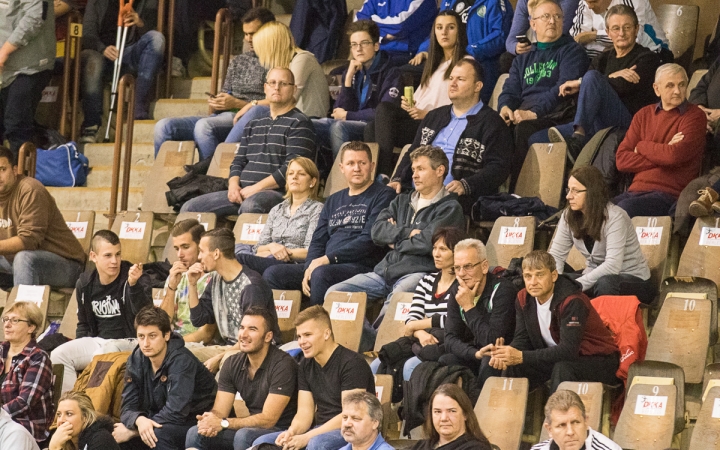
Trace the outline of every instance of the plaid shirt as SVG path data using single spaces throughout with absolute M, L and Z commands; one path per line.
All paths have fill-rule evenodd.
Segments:
M 46 440 L 49 435 L 48 429 L 53 420 L 53 411 L 52 396 L 53 380 L 52 365 L 49 355 L 37 345 L 33 338 L 21 352 L 12 358 L 11 368 L 0 388 L 0 398 L 2 402 L 2 408 L 10 414 L 13 420 L 26 428 L 38 442 Z M 0 374 L 5 372 L 5 359 L 11 345 L 7 341 L 0 344 Z

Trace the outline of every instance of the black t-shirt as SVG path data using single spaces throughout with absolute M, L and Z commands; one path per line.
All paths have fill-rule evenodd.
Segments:
M 251 415 L 261 414 L 268 394 L 273 394 L 289 396 L 290 400 L 275 426 L 286 430 L 290 425 L 297 410 L 297 379 L 298 365 L 294 359 L 286 353 L 271 344 L 266 357 L 256 372 L 253 380 L 249 379 L 249 362 L 246 354 L 238 353 L 228 358 L 221 370 L 218 382 L 218 391 L 233 393 L 239 392 Z
M 91 289 L 91 304 L 92 310 L 97 319 L 98 329 L 98 337 L 106 339 L 118 339 L 127 338 L 125 331 L 125 319 L 122 313 L 124 278 L 119 276 L 112 282 L 106 285 L 101 284 L 99 277 L 95 277 Z
M 318 425 L 322 425 L 342 412 L 342 392 L 355 389 L 364 389 L 368 392 L 375 394 L 375 387 L 374 378 L 369 366 L 362 356 L 342 346 L 338 345 L 323 368 L 313 359 L 305 359 L 300 362 L 298 374 L 298 389 L 311 392 L 317 408 L 316 416 Z
M 103 18 L 99 33 L 100 41 L 107 46 L 114 45 L 115 47 L 116 43 L 117 29 L 118 31 L 117 23 L 119 8 L 119 2 L 111 0 L 107 2 L 107 9 Z

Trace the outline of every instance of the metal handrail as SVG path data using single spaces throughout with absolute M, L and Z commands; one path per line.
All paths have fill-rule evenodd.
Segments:
M 17 174 L 22 174 L 34 178 L 36 173 L 37 149 L 35 145 L 31 142 L 26 142 L 21 145 L 18 154 Z
M 78 106 L 80 79 L 80 67 L 81 59 L 80 57 L 82 32 L 73 32 L 75 26 L 82 30 L 82 15 L 77 11 L 72 11 L 68 13 L 67 24 L 67 30 L 65 40 L 65 49 L 63 73 L 63 79 L 60 122 L 59 130 L 60 134 L 73 141 L 77 141 L 78 123 Z M 68 112 L 68 106 L 71 102 L 70 133 L 67 132 Z M 71 92 L 70 87 L 71 65 L 73 83 Z
M 220 73 L 226 76 L 231 50 L 231 42 L 233 30 L 233 22 L 228 8 L 223 8 L 217 11 L 215 23 L 213 52 L 211 78 L 210 93 L 216 95 L 218 91 L 219 77 Z M 220 57 L 222 53 L 222 69 L 220 66 Z M 209 108 L 210 115 L 214 112 L 212 108 Z
M 168 0 L 167 21 L 166 48 L 166 61 L 165 84 L 164 89 L 165 87 L 164 97 L 169 98 L 171 94 L 172 64 L 173 60 L 174 34 L 174 22 L 175 0 Z
M 133 137 L 134 123 L 135 85 L 135 80 L 132 75 L 126 74 L 120 80 L 118 87 L 118 93 L 115 142 L 114 149 L 109 218 L 108 228 L 111 228 L 117 212 L 117 203 L 121 155 L 123 139 L 123 121 L 126 120 L 125 137 L 125 155 L 123 165 L 123 180 L 120 207 L 121 210 L 127 210 L 128 202 Z M 125 103 L 127 100 L 127 113 L 125 110 Z

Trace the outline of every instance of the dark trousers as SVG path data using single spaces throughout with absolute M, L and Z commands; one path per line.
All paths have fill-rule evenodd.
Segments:
M 323 305 L 325 294 L 329 289 L 333 285 L 344 281 L 356 275 L 363 273 L 372 272 L 372 267 L 354 263 L 347 263 L 343 264 L 336 264 L 326 265 L 318 267 L 313 271 L 310 282 L 311 292 L 310 301 L 311 305 Z M 299 290 L 302 288 L 302 281 L 304 276 L 305 268 L 304 264 L 277 264 L 265 269 L 263 277 L 272 289 Z
M 48 70 L 29 75 L 21 74 L 16 77 L 14 81 L 0 90 L 0 143 L 5 138 L 9 141 L 10 149 L 16 156 L 21 145 L 33 137 L 34 119 L 37 107 L 41 99 L 43 90 L 50 80 L 52 72 Z
M 595 284 L 585 292 L 590 298 L 593 298 L 604 295 L 625 296 L 634 295 L 643 303 L 649 304 L 653 301 L 657 293 L 658 287 L 652 279 L 644 280 L 636 276 L 625 274 L 618 274 L 616 275 L 608 275 L 600 277 Z M 568 272 L 567 269 L 564 273 L 574 279 L 578 278 L 582 275 L 582 271 L 574 272 Z
M 455 355 L 450 353 L 446 353 L 439 358 L 439 362 L 443 365 L 447 366 L 458 365 L 462 365 L 467 367 L 477 374 L 476 384 L 478 392 L 482 389 L 486 380 L 490 377 L 494 376 L 498 377 L 502 376 L 502 371 L 494 368 L 489 365 L 490 359 L 489 355 L 481 360 L 466 361 L 459 358 Z
M 509 367 L 506 372 L 507 377 L 528 378 L 531 391 L 550 380 L 551 384 L 550 394 L 554 393 L 562 382 L 569 381 L 599 382 L 610 385 L 615 385 L 620 382 L 615 374 L 619 366 L 619 351 L 609 355 L 582 356 L 572 361 L 561 361 L 556 363 L 540 362 L 536 365 L 523 364 Z
M 514 139 L 515 149 L 512 164 L 511 181 L 510 192 L 513 192 L 524 161 L 529 149 L 529 143 L 530 136 L 539 131 L 558 125 L 558 121 L 550 119 L 535 119 L 533 120 L 526 120 L 521 122 L 517 125 L 513 125 Z
M 660 216 L 673 215 L 672 210 L 678 199 L 669 194 L 658 191 L 630 192 L 628 191 L 621 194 L 612 199 L 613 203 L 625 210 L 630 218 L 637 216 Z
M 186 437 L 188 430 L 198 423 L 194 421 L 184 425 L 164 423 L 162 428 L 155 428 L 154 432 L 158 440 L 154 450 L 175 450 L 185 448 Z M 138 437 L 127 442 L 120 444 L 121 450 L 146 450 L 150 448 Z
M 262 276 L 269 267 L 280 265 L 299 265 L 300 267 L 304 267 L 304 262 L 291 262 L 289 263 L 275 259 L 274 257 L 259 257 L 254 255 L 241 253 L 236 253 L 236 258 L 240 263 L 257 272 Z
M 413 142 L 420 124 L 420 120 L 415 120 L 410 117 L 408 113 L 399 106 L 389 102 L 382 102 L 377 106 L 375 119 L 365 127 L 364 138 L 365 142 L 377 142 L 379 147 L 379 154 L 377 164 L 377 172 L 391 176 L 394 169 L 393 159 L 394 157 L 393 151 L 394 147 L 402 147 Z

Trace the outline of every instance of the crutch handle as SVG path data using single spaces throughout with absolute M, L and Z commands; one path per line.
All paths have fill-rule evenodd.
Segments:
M 124 17 L 132 11 L 133 0 L 129 0 L 126 2 L 123 0 L 119 0 L 118 24 L 118 27 L 124 27 Z

